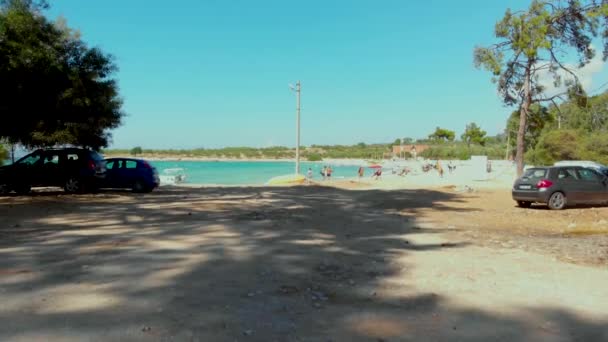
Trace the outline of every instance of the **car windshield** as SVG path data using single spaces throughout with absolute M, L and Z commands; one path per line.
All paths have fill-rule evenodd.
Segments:
M 37 163 L 41 160 L 41 156 L 43 156 L 39 153 L 33 153 L 31 154 L 26 156 L 17 161 L 16 164 L 25 165 L 33 165 Z
M 547 173 L 547 169 L 529 169 L 525 171 L 524 174 L 522 178 L 535 179 L 540 179 L 545 178 Z

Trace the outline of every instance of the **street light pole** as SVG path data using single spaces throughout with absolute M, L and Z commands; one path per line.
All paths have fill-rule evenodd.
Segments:
M 296 129 L 296 168 L 295 173 L 300 175 L 300 114 L 301 92 L 301 85 L 300 81 L 297 81 L 295 90 L 296 94 L 296 114 L 297 118 Z

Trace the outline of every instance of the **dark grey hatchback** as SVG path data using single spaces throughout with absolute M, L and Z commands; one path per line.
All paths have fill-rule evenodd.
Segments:
M 559 210 L 564 208 L 568 205 L 581 204 L 602 204 L 608 202 L 608 178 L 592 169 L 574 166 L 560 166 L 556 167 L 540 167 L 527 169 L 522 177 L 515 181 L 512 191 L 512 197 L 520 207 L 530 207 L 532 203 L 542 203 L 547 204 L 550 209 Z

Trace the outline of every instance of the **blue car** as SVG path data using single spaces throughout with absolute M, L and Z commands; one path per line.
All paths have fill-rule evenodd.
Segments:
M 106 175 L 103 188 L 109 188 L 132 189 L 133 192 L 150 192 L 160 185 L 159 175 L 156 169 L 151 164 L 144 160 L 129 158 L 110 158 L 106 160 Z

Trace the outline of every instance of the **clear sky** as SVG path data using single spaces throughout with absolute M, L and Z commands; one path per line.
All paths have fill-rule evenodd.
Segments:
M 481 0 L 445 1 L 373 0 L 177 0 L 173 2 L 153 0 L 51 0 L 50 17 L 65 16 L 71 27 L 81 30 L 85 41 L 114 55 L 120 70 L 117 75 L 127 115 L 121 128 L 115 130 L 113 148 L 128 148 L 138 145 L 148 148 L 192 148 L 197 147 L 295 145 L 295 97 L 288 88 L 288 83 L 302 82 L 302 144 L 353 144 L 359 142 L 387 142 L 399 137 L 423 138 L 439 126 L 462 132 L 467 122 L 476 122 L 491 135 L 503 128 L 510 109 L 501 105 L 489 73 L 473 68 L 472 51 L 475 45 L 493 43 L 493 24 L 503 15 L 506 8 L 521 9 L 530 4 L 528 0 L 498 1 Z M 608 69 L 601 63 L 590 74 L 592 87 L 608 80 Z

